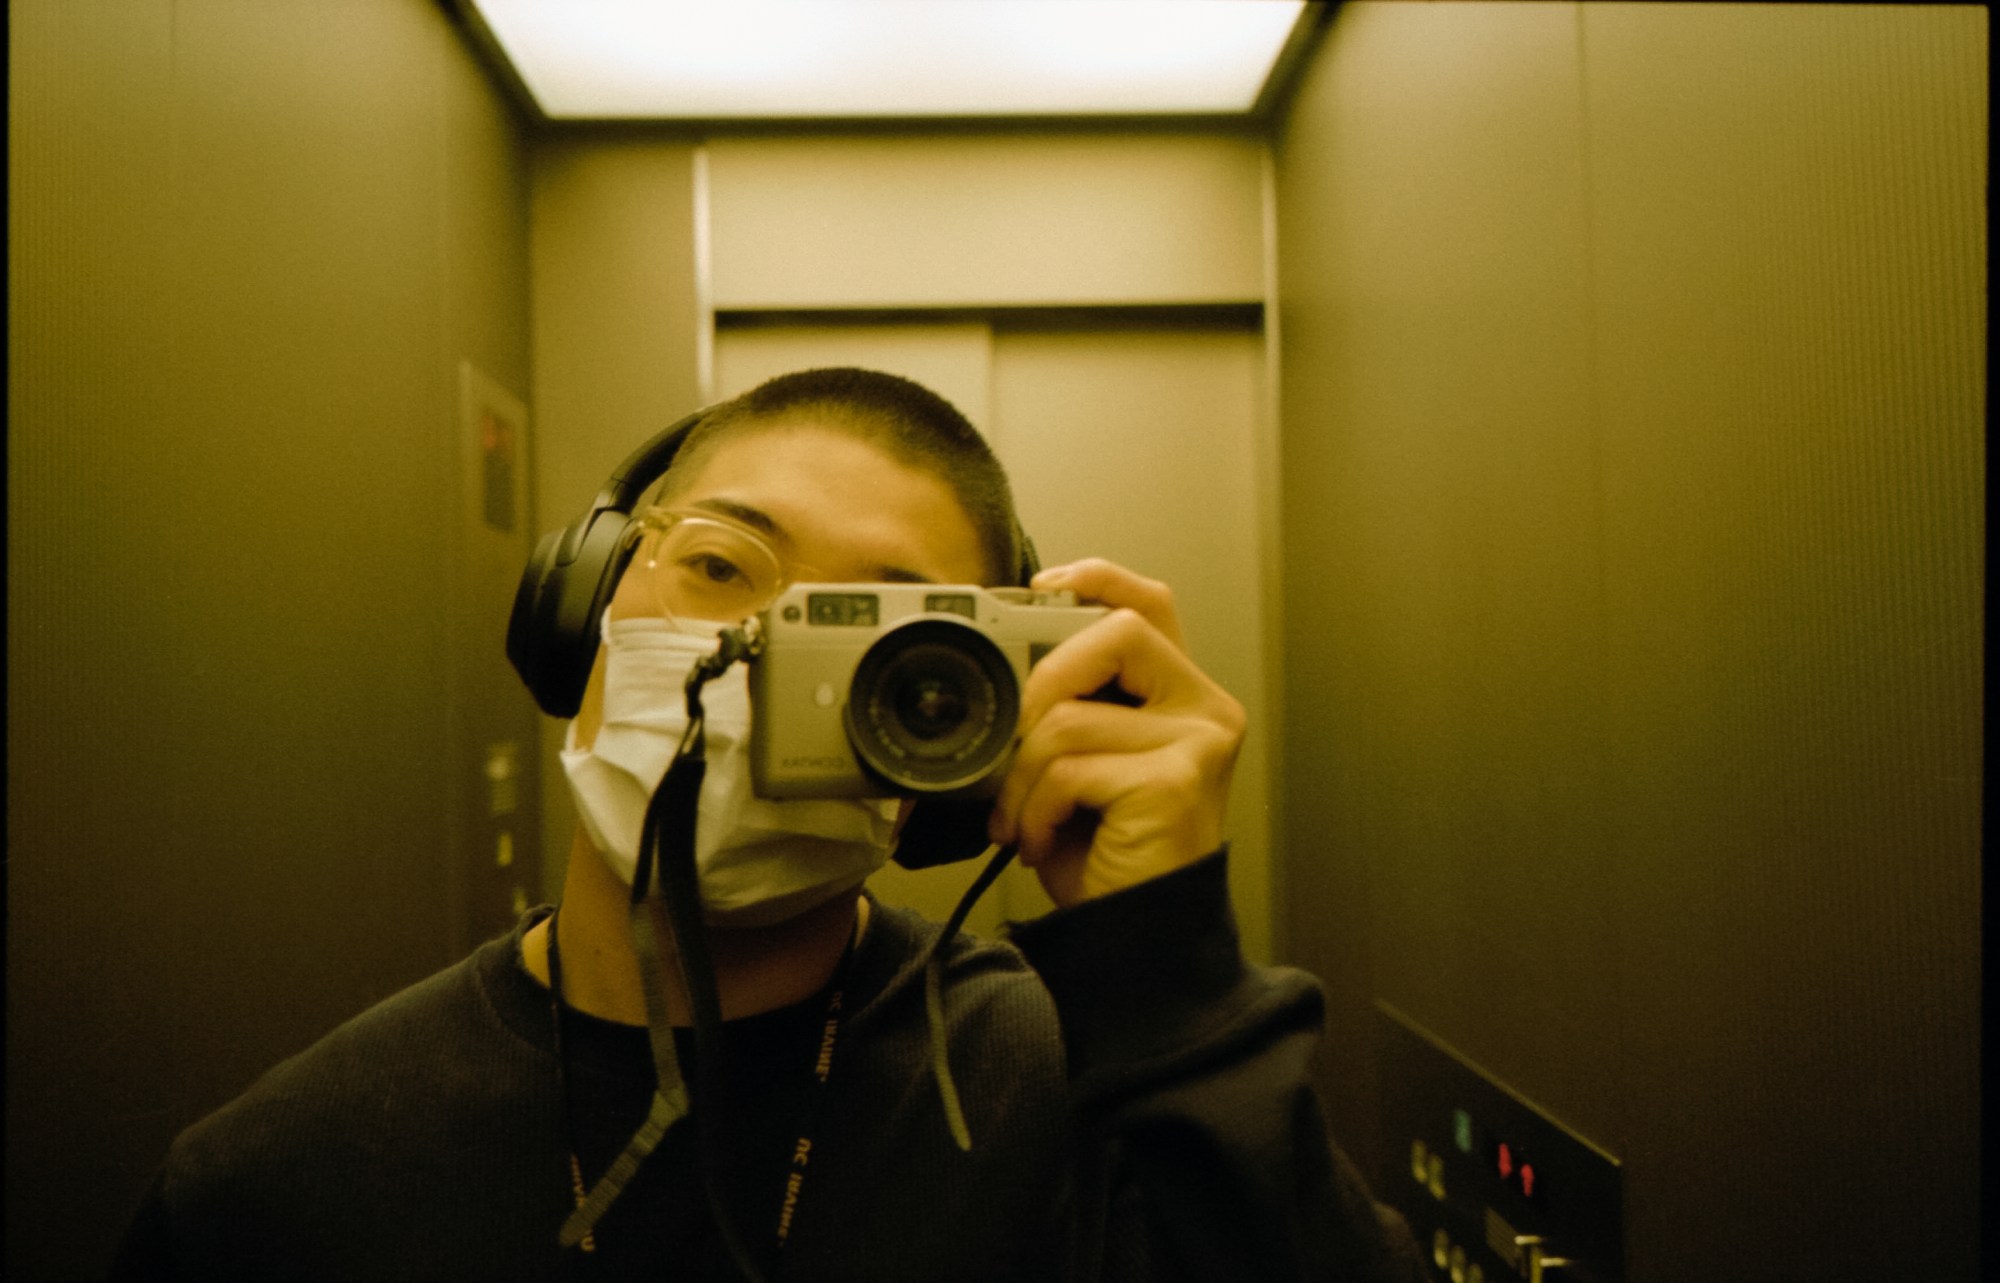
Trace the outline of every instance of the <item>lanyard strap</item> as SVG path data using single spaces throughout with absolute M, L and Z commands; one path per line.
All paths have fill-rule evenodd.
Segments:
M 674 1122 L 688 1112 L 688 1096 L 671 1034 L 663 1021 L 649 1021 L 648 1030 L 660 1088 L 655 1091 L 645 1122 L 593 1188 L 586 1193 L 574 1141 L 574 1109 L 562 1032 L 562 977 L 558 931 L 559 911 L 549 916 L 548 953 L 554 1045 L 566 1127 L 571 1135 L 568 1158 L 577 1205 L 562 1229 L 562 1246 L 596 1250 L 592 1229 Z M 812 1046 L 813 1068 L 805 1123 L 787 1160 L 787 1170 L 775 1237 L 780 1249 L 785 1246 L 802 1192 L 813 1144 L 824 1118 L 828 1084 L 844 1010 L 844 997 L 856 950 L 856 939 L 852 935 L 836 968 L 819 1038 Z M 661 995 L 656 944 L 639 960 L 647 979 L 649 1009 Z M 655 901 L 648 916 L 655 918 L 640 935 L 653 945 L 659 907 Z M 661 1069 L 671 1072 L 670 1085 Z
M 858 920 L 835 971 L 820 1037 L 813 1049 L 813 1082 L 808 1088 L 812 1098 L 805 1110 L 805 1125 L 798 1135 L 787 1163 L 787 1173 L 775 1234 L 777 1246 L 782 1250 L 786 1246 L 793 1219 L 802 1193 L 814 1139 L 824 1118 L 828 1084 L 842 1020 L 844 996 L 854 958 L 860 924 Z

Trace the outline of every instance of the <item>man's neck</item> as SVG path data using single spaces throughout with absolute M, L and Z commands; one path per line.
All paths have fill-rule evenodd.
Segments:
M 868 904 L 858 893 L 846 893 L 791 920 L 768 927 L 708 930 L 707 938 L 723 1019 L 730 1020 L 787 1006 L 811 996 L 829 981 L 850 939 L 866 928 Z M 645 996 L 629 920 L 630 893 L 579 829 L 571 846 L 560 911 L 560 954 L 564 1002 L 576 1009 L 620 1024 L 647 1024 Z M 548 948 L 549 923 L 546 919 L 528 932 L 523 944 L 523 964 L 539 983 L 549 985 Z M 669 1022 L 684 1026 L 692 1023 L 668 941 L 662 941 L 663 965 L 671 970 L 662 987 Z

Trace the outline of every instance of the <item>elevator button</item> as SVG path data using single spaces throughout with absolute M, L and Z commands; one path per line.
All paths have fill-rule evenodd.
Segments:
M 1446 1196 L 1443 1159 L 1440 1155 L 1433 1153 L 1430 1157 L 1428 1167 L 1427 1185 L 1431 1194 L 1438 1200 L 1444 1200 Z
M 1428 1178 L 1428 1169 L 1429 1153 L 1428 1148 L 1420 1138 L 1411 1143 L 1411 1171 L 1414 1178 L 1420 1183 L 1426 1182 Z
M 511 740 L 488 745 L 484 773 L 489 782 L 489 812 L 492 817 L 503 817 L 515 812 L 519 799 L 519 746 Z

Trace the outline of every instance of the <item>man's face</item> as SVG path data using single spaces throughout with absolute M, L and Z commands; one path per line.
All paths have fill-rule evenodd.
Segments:
M 909 467 L 852 435 L 783 419 L 774 425 L 754 427 L 722 440 L 669 503 L 674 510 L 713 513 L 759 530 L 799 581 L 985 583 L 986 556 L 976 530 L 948 485 L 934 474 Z M 605 655 L 601 646 L 577 719 L 577 747 L 589 747 L 601 721 Z M 657 599 L 628 574 L 609 607 L 613 619 L 658 613 Z

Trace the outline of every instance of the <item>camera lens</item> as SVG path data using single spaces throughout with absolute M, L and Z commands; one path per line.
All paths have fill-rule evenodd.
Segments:
M 901 681 L 893 691 L 896 719 L 900 726 L 919 741 L 934 741 L 964 725 L 970 709 L 967 693 L 950 673 L 931 673 Z
M 891 785 L 913 792 L 944 792 L 966 787 L 987 775 L 1009 749 L 1018 717 L 1018 690 L 1013 670 L 994 643 L 976 629 L 948 621 L 927 618 L 890 631 L 869 648 L 857 666 L 847 706 L 847 730 L 859 759 Z

